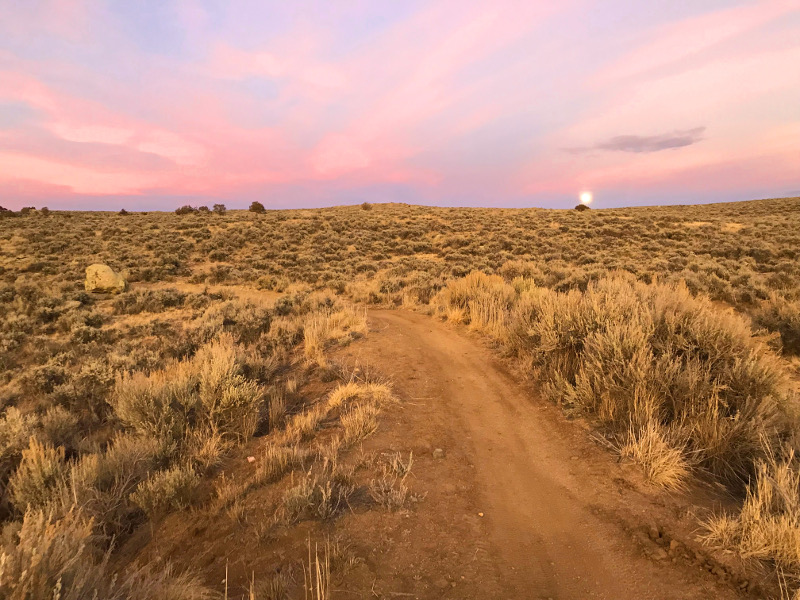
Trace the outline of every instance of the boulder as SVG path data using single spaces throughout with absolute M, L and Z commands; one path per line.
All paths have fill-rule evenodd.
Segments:
M 85 290 L 88 292 L 101 293 L 122 293 L 127 287 L 127 282 L 123 277 L 108 266 L 103 264 L 93 264 L 86 268 Z

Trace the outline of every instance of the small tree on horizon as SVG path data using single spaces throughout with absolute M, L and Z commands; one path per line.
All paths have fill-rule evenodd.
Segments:
M 213 212 L 220 215 L 224 215 L 225 214 L 227 209 L 225 205 L 220 203 L 218 203 L 213 205 Z
M 249 208 L 250 213 L 251 212 L 258 213 L 264 213 L 265 209 L 264 205 L 259 202 L 255 201 L 253 202 L 252 202 Z

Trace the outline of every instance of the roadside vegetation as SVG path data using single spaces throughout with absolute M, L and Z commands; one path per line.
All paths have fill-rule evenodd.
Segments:
M 244 494 L 257 487 L 276 486 L 273 523 L 266 530 L 304 518 L 332 519 L 347 506 L 352 493 L 367 495 L 372 472 L 339 469 L 339 454 L 377 430 L 380 409 L 394 400 L 386 383 L 325 359 L 332 346 L 348 344 L 366 333 L 366 314 L 332 294 L 297 288 L 278 298 L 258 303 L 240 299 L 234 294 L 188 293 L 172 289 L 134 291 L 111 297 L 75 293 L 76 300 L 53 294 L 45 285 L 11 287 L 4 309 L 4 325 L 11 328 L 24 324 L 5 363 L 0 424 L 0 447 L 2 530 L 0 586 L 1 598 L 174 598 L 179 600 L 217 597 L 201 573 L 145 561 L 120 566 L 115 553 L 140 527 L 156 525 L 172 513 L 188 510 L 240 519 Z M 251 477 L 229 481 L 220 467 L 254 439 L 258 435 L 260 450 Z M 302 393 L 303 388 L 322 377 L 331 392 Z M 293 470 L 300 473 L 300 485 L 282 482 Z

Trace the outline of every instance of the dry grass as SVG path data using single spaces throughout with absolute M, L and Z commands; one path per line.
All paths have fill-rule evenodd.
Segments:
M 744 224 L 735 222 L 727 222 L 721 227 L 722 231 L 732 233 L 736 233 L 742 230 L 745 226 Z
M 371 480 L 369 486 L 370 495 L 375 502 L 387 510 L 393 511 L 403 508 L 412 497 L 411 491 L 405 483 L 410 474 L 413 463 L 413 456 L 409 454 L 408 460 L 404 461 L 400 453 L 394 453 L 386 458 L 381 466 L 381 475 L 377 478 Z
M 145 568 L 119 573 L 112 572 L 108 565 L 109 554 L 95 551 L 92 544 L 93 528 L 91 521 L 76 508 L 58 518 L 43 511 L 28 511 L 15 535 L 15 543 L 6 545 L 0 554 L 2 573 L 0 580 L 0 595 L 9 600 L 27 600 L 51 598 L 61 600 L 83 600 L 87 598 L 102 598 L 106 600 L 162 599 L 179 600 L 210 600 L 215 595 L 190 573 L 175 574 L 169 566 L 157 570 Z
M 341 417 L 341 422 L 343 429 L 342 442 L 344 446 L 350 446 L 370 435 L 378 428 L 377 417 L 383 405 L 394 400 L 389 388 L 386 384 L 349 382 L 336 388 L 329 396 L 328 401 L 329 405 L 344 411 Z
M 354 444 L 375 432 L 378 426 L 377 419 L 379 408 L 373 404 L 358 404 L 352 408 L 342 416 L 341 421 L 344 428 L 343 439 L 343 443 L 347 446 Z
M 287 446 L 281 446 L 270 444 L 266 448 L 261 457 L 261 461 L 258 466 L 257 473 L 257 482 L 260 484 L 270 483 L 278 480 L 285 474 L 297 468 L 303 468 L 311 456 L 310 452 L 296 444 Z
M 309 362 L 317 364 L 322 367 L 328 366 L 325 356 L 325 348 L 332 343 L 345 343 L 366 333 L 367 328 L 365 311 L 350 305 L 346 305 L 337 311 L 322 314 L 316 313 L 307 320 L 304 329 L 304 350 L 306 358 Z
M 497 339 L 501 339 L 506 332 L 506 318 L 516 295 L 514 288 L 501 277 L 473 271 L 465 278 L 451 282 L 432 299 L 432 306 L 451 323 L 467 323 L 473 329 L 481 331 Z
M 328 395 L 328 405 L 331 407 L 346 408 L 354 403 L 365 402 L 373 403 L 377 405 L 381 405 L 392 400 L 392 395 L 389 386 L 382 383 L 365 383 L 354 381 L 350 381 L 337 387 Z
M 322 557 L 320 557 L 319 551 L 319 547 L 315 544 L 313 556 L 312 557 L 311 543 L 309 538 L 308 545 L 308 563 L 304 565 L 304 587 L 306 600 L 329 600 L 332 589 L 331 587 L 330 544 L 326 541 Z
M 741 511 L 737 514 L 720 514 L 705 522 L 705 532 L 702 538 L 707 544 L 726 549 L 735 549 L 742 557 L 771 562 L 796 582 L 800 582 L 800 467 L 793 450 L 789 450 L 781 457 L 771 456 L 758 464 L 754 483 L 749 487 Z
M 691 229 L 703 228 L 713 224 L 709 221 L 693 221 L 689 222 L 683 222 L 684 227 Z
M 301 477 L 298 484 L 291 487 L 284 493 L 282 504 L 276 516 L 277 521 L 287 523 L 294 523 L 303 518 L 315 518 L 323 520 L 331 519 L 349 506 L 349 499 L 355 488 L 349 476 L 345 473 L 334 473 L 329 477 L 320 479 L 309 471 Z
M 631 431 L 620 451 L 622 456 L 630 459 L 640 465 L 649 481 L 656 485 L 669 489 L 680 489 L 684 487 L 691 472 L 690 465 L 683 448 L 671 441 L 669 433 L 656 423 L 652 421 L 637 431 Z

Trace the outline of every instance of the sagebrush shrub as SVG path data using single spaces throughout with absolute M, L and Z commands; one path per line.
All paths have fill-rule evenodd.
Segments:
M 76 415 L 60 406 L 57 405 L 49 408 L 45 414 L 41 418 L 40 425 L 44 439 L 48 441 L 55 446 L 63 446 L 69 449 L 74 449 L 80 436 L 80 431 L 78 428 L 79 419 Z
M 30 438 L 34 433 L 38 425 L 38 418 L 32 414 L 25 414 L 13 406 L 7 409 L 0 421 L 0 477 L 4 477 L 7 473 L 15 467 L 22 455 L 23 450 L 28 446 Z
M 175 447 L 162 440 L 130 433 L 116 433 L 105 452 L 86 454 L 70 464 L 69 473 L 55 495 L 54 500 L 63 512 L 74 504 L 81 507 L 86 515 L 91 517 L 97 533 L 109 540 L 127 530 L 138 521 L 135 507 L 130 500 L 130 496 L 137 486 L 152 473 L 168 466 L 175 454 Z
M 2 575 L 0 579 L 0 597 L 9 600 L 55 599 L 62 600 L 82 600 L 93 598 L 108 600 L 209 600 L 215 597 L 212 591 L 204 586 L 197 577 L 189 573 L 176 574 L 169 565 L 160 569 L 150 567 L 136 568 L 120 573 L 114 573 L 109 566 L 109 553 L 98 552 L 92 543 L 94 534 L 91 519 L 75 507 L 59 518 L 45 511 L 27 511 L 13 544 L 3 547 L 0 556 Z
M 793 451 L 789 450 L 784 456 L 769 455 L 763 460 L 759 460 L 756 466 L 754 480 L 748 488 L 746 498 L 739 513 L 723 513 L 714 516 L 704 523 L 705 529 L 702 539 L 708 544 L 727 549 L 735 549 L 743 557 L 771 561 L 792 578 L 800 578 L 800 467 Z
M 54 447 L 49 444 L 39 442 L 35 437 L 31 437 L 28 448 L 22 451 L 22 460 L 9 481 L 9 490 L 13 504 L 20 512 L 45 508 L 53 498 L 56 487 L 63 479 L 67 472 L 63 447 Z
M 186 414 L 196 402 L 197 375 L 191 368 L 189 363 L 173 363 L 164 370 L 154 372 L 148 375 L 142 372 L 124 373 L 118 375 L 115 388 L 110 401 L 117 417 L 125 424 L 142 434 L 171 439 L 181 439 L 186 431 Z
M 800 355 L 800 301 L 789 301 L 773 293 L 768 300 L 763 301 L 753 315 L 755 323 L 760 326 L 779 333 L 781 338 L 783 352 L 787 354 Z
M 177 465 L 168 469 L 154 473 L 148 478 L 140 483 L 130 497 L 132 501 L 148 514 L 151 518 L 162 515 L 171 510 L 178 510 L 186 508 L 190 504 L 194 490 L 198 486 L 199 478 L 190 465 Z
M 143 372 L 125 373 L 119 376 L 111 402 L 117 416 L 127 425 L 144 434 L 184 442 L 194 426 L 218 432 L 227 438 L 242 441 L 249 438 L 255 431 L 264 408 L 265 394 L 257 382 L 243 376 L 243 354 L 237 350 L 231 335 L 223 334 L 219 339 L 200 348 L 193 358 L 168 365 L 166 369 L 153 372 L 146 376 Z

